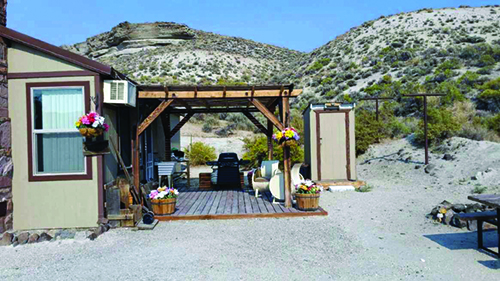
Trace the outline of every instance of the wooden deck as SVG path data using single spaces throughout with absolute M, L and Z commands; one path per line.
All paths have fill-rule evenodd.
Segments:
M 304 212 L 293 208 L 284 208 L 283 203 L 277 204 L 272 204 L 272 195 L 268 192 L 262 194 L 259 198 L 255 198 L 253 190 L 244 189 L 232 190 L 207 190 L 185 189 L 181 191 L 177 201 L 176 210 L 174 214 L 166 216 L 155 216 L 159 221 L 188 220 L 236 219 L 255 218 L 305 217 L 308 216 L 325 216 L 329 214 L 321 208 L 315 211 Z

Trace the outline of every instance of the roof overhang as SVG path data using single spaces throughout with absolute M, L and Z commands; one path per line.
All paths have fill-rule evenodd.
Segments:
M 49 55 L 59 58 L 63 60 L 79 66 L 85 69 L 104 75 L 111 77 L 118 77 L 122 78 L 123 75 L 111 67 L 77 54 L 29 36 L 3 26 L 0 26 L 0 37 L 29 47 Z

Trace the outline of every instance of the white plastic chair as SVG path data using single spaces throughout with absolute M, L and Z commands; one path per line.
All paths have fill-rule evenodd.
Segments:
M 297 185 L 302 181 L 304 181 L 304 177 L 300 173 L 300 169 L 302 165 L 302 163 L 295 163 L 291 170 L 291 178 L 292 188 L 291 186 L 292 194 L 296 193 L 295 192 L 295 185 Z
M 277 200 L 283 201 L 285 199 L 284 180 L 284 175 L 279 169 L 271 179 L 269 185 L 269 189 L 273 197 L 273 203 L 277 203 Z M 304 177 L 300 173 L 300 169 L 303 163 L 297 163 L 292 167 L 291 172 L 291 195 L 295 194 L 295 185 L 299 184 L 302 181 L 304 181 Z
M 269 186 L 270 182 L 273 177 L 279 170 L 278 168 L 279 162 L 278 160 L 269 160 L 267 161 L 262 161 L 260 168 L 253 170 L 252 179 L 252 187 L 255 192 L 255 197 L 258 197 L 259 192 L 263 192 L 269 190 Z M 260 173 L 260 177 L 257 177 L 257 171 L 261 172 Z

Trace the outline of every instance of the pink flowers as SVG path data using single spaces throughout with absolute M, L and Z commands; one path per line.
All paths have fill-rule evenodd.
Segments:
M 82 123 L 82 124 L 89 125 L 90 125 L 90 122 L 88 118 L 86 117 L 88 116 L 84 116 L 80 118 L 80 119 Z
M 105 123 L 104 124 L 105 118 L 99 115 L 99 114 L 95 112 L 91 112 L 87 114 L 79 118 L 79 119 L 75 124 L 75 125 L 77 129 L 89 128 L 100 129 L 106 131 L 108 131 L 109 127 L 109 125 Z
M 149 195 L 150 199 L 154 199 L 159 193 L 157 190 L 153 190 Z

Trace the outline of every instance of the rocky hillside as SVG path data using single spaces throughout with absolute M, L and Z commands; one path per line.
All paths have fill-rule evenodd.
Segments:
M 282 72 L 292 63 L 300 59 L 303 54 L 299 52 L 240 38 L 220 35 L 208 32 L 192 29 L 185 25 L 168 22 L 161 22 L 138 24 L 123 22 L 116 26 L 111 31 L 94 36 L 81 43 L 62 47 L 112 66 L 142 83 L 166 83 L 170 84 L 185 83 L 191 84 L 240 83 L 263 83 L 269 81 L 273 74 Z
M 304 88 L 303 103 L 313 100 L 319 101 L 337 99 L 347 94 L 381 94 L 380 89 L 372 85 L 389 84 L 398 80 L 404 84 L 416 83 L 423 85 L 440 83 L 446 81 L 457 81 L 469 70 L 476 79 L 488 80 L 498 77 L 499 73 L 497 62 L 500 61 L 500 7 L 496 5 L 476 8 L 468 7 L 437 9 L 423 9 L 419 11 L 388 16 L 382 16 L 376 20 L 368 21 L 307 54 L 292 67 L 293 71 L 282 73 L 277 79 L 281 81 L 291 80 Z M 477 94 L 477 91 L 470 91 L 471 95 Z

